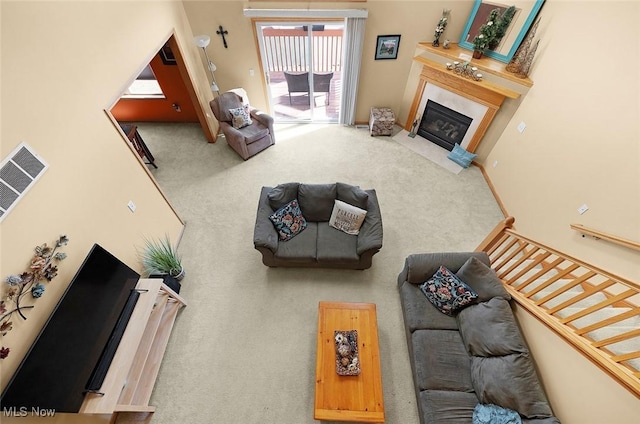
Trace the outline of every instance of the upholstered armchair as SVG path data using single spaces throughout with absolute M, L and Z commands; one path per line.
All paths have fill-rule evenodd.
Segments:
M 228 144 L 245 160 L 274 144 L 275 140 L 273 128 L 273 118 L 269 115 L 244 103 L 242 97 L 233 92 L 226 92 L 213 99 L 209 104 L 219 124 Z

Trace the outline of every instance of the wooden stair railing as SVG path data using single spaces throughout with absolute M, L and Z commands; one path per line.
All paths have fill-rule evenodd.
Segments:
M 613 235 L 597 230 L 586 227 L 581 224 L 570 224 L 570 228 L 579 232 L 583 234 L 583 236 L 588 235 L 598 239 L 606 240 L 613 243 L 635 250 L 640 250 L 640 243 L 617 236 Z
M 492 266 L 515 301 L 581 352 L 626 388 L 640 398 L 640 285 L 596 267 L 530 239 L 513 230 L 514 218 L 509 216 L 489 234 L 475 250 L 488 252 Z

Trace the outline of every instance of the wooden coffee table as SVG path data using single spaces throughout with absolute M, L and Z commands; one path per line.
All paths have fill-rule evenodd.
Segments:
M 379 352 L 378 336 L 375 304 L 330 302 L 319 302 L 314 418 L 318 420 L 352 422 L 384 423 L 384 407 Z M 339 376 L 336 371 L 336 363 L 334 331 L 347 331 L 357 330 L 359 359 L 361 372 L 356 376 Z

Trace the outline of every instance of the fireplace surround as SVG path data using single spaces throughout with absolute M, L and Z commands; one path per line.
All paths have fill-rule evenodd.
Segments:
M 448 50 L 434 48 L 428 43 L 419 43 L 418 47 L 424 52 L 414 57 L 414 64 L 421 67 L 412 103 L 410 107 L 404 129 L 410 131 L 415 120 L 420 122 L 428 100 L 433 100 L 457 112 L 472 118 L 472 122 L 460 145 L 470 152 L 475 151 L 505 100 L 510 99 L 517 99 L 531 87 L 533 83 L 530 79 L 518 80 L 504 70 L 504 64 L 498 64 L 490 58 L 471 59 L 468 51 L 459 48 L 452 43 L 452 48 Z M 460 76 L 446 69 L 445 63 L 453 60 L 469 60 L 483 72 L 483 80 L 475 81 Z M 435 98 L 431 96 L 434 91 L 439 91 Z M 440 101 L 442 97 L 449 100 Z

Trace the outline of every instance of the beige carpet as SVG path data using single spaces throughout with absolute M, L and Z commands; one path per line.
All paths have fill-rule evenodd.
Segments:
M 393 136 L 393 140 L 426 158 L 445 169 L 455 174 L 459 174 L 464 168 L 447 158 L 450 152 L 436 144 L 429 141 L 419 136 L 409 137 L 409 132 L 405 130 L 402 130 Z
M 377 305 L 382 375 L 387 424 L 419 423 L 396 281 L 406 255 L 419 252 L 472 250 L 503 217 L 479 169 L 472 167 L 456 175 L 386 137 L 370 137 L 367 131 L 335 125 L 303 125 L 277 126 L 277 144 L 245 162 L 220 138 L 216 144 L 207 144 L 197 124 L 142 124 L 139 131 L 155 156 L 158 167 L 153 173 L 187 225 L 180 248 L 187 271 L 181 293 L 189 303 L 178 316 L 151 402 L 158 407 L 151 420 L 152 424 L 240 423 L 313 424 L 314 386 L 317 310 L 319 300 L 372 302 Z M 266 268 L 251 242 L 260 187 L 289 181 L 316 183 L 341 181 L 377 190 L 384 224 L 384 247 L 373 259 L 373 267 L 364 271 Z

